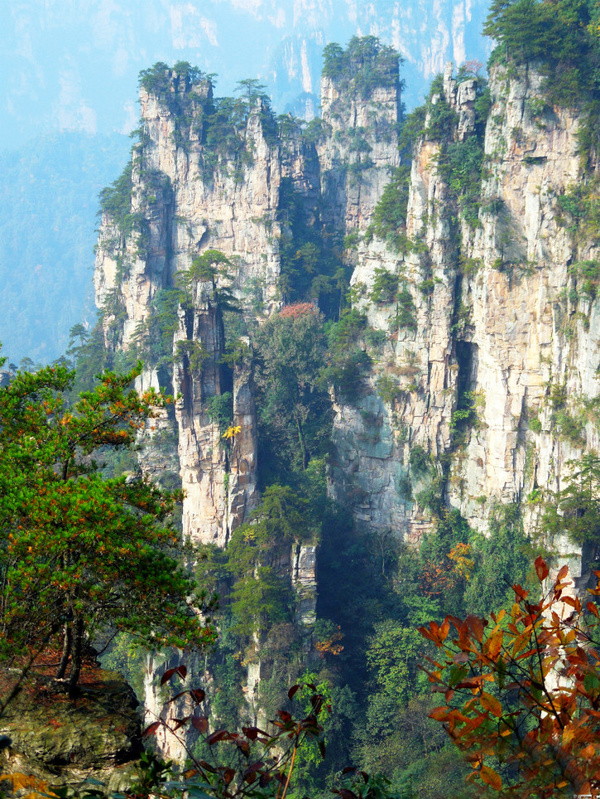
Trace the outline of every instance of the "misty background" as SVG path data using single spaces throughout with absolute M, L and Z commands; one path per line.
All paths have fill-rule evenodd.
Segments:
M 290 112 L 309 119 L 318 112 L 322 47 L 333 41 L 345 45 L 352 36 L 375 35 L 398 50 L 405 62 L 400 71 L 405 84 L 404 101 L 408 111 L 421 101 L 432 78 L 451 60 L 458 66 L 466 60 L 486 61 L 491 45 L 480 33 L 490 3 L 486 0 L 270 0 L 5 0 L 0 6 L 0 63 L 3 80 L 0 86 L 0 337 L 4 355 L 17 364 L 24 356 L 45 364 L 65 352 L 70 327 L 79 322 L 92 324 L 95 318 L 92 281 L 99 191 L 118 176 L 127 161 L 131 142 L 128 135 L 138 124 L 137 74 L 158 61 L 187 61 L 216 76 L 216 95 L 232 94 L 239 79 L 256 78 L 266 85 L 276 113 Z

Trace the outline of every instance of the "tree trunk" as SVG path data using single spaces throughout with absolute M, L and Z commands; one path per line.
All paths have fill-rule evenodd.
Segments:
M 305 442 L 303 427 L 298 414 L 296 414 L 296 419 L 299 442 L 301 450 L 302 456 L 302 469 L 306 470 L 308 463 L 308 454 Z
M 72 645 L 71 668 L 69 679 L 69 693 L 72 697 L 76 692 L 82 665 L 82 655 L 84 639 L 84 625 L 82 616 L 77 616 L 75 621 Z
M 63 646 L 61 658 L 56 675 L 57 680 L 65 677 L 67 667 L 72 647 L 72 631 L 70 622 L 65 622 L 63 629 Z

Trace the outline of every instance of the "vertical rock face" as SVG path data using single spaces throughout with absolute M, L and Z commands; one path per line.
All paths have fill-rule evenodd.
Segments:
M 207 81 L 192 85 L 171 72 L 170 88 L 159 95 L 141 89 L 142 126 L 141 143 L 135 147 L 131 177 L 131 208 L 125 210 L 130 228 L 139 220 L 143 230 L 135 237 L 115 230 L 114 219 L 103 219 L 96 265 L 96 302 L 101 306 L 117 284 L 124 304 L 126 317 L 123 326 L 123 345 L 127 346 L 138 322 L 144 320 L 150 309 L 150 302 L 156 290 L 173 284 L 174 275 L 188 268 L 195 254 L 208 248 L 215 249 L 235 258 L 236 276 L 240 290 L 254 280 L 261 283 L 268 307 L 277 307 L 276 291 L 279 268 L 277 239 L 279 228 L 276 218 L 281 171 L 278 143 L 268 143 L 265 134 L 261 101 L 256 102 L 238 139 L 221 152 L 206 146 L 206 118 L 211 108 L 212 90 Z
M 104 210 L 97 251 L 95 283 L 97 304 L 104 309 L 104 336 L 109 351 L 143 352 L 147 365 L 138 387 L 169 386 L 175 396 L 174 411 L 153 422 L 155 432 L 145 431 L 140 461 L 143 471 L 157 478 L 173 465 L 173 451 L 184 492 L 183 533 L 185 540 L 225 547 L 233 530 L 249 518 L 257 503 L 257 420 L 251 349 L 239 319 L 259 321 L 278 311 L 290 290 L 287 270 L 293 273 L 297 250 L 296 229 L 314 231 L 317 241 L 340 239 L 347 233 L 364 231 L 393 167 L 398 165 L 397 138 L 399 100 L 398 61 L 395 56 L 381 86 L 375 81 L 364 91 L 331 78 L 324 81 L 325 117 L 318 149 L 291 118 L 276 123 L 263 99 L 253 96 L 251 86 L 247 100 L 214 101 L 210 81 L 201 76 L 154 69 L 142 82 L 140 143 L 134 147 L 131 165 L 116 184 L 104 193 Z M 289 577 L 296 600 L 296 623 L 303 641 L 308 641 L 316 617 L 316 546 L 296 543 L 280 555 L 275 568 Z M 253 656 L 247 659 L 247 711 L 259 718 L 259 687 L 265 662 L 257 636 Z M 164 699 L 153 673 L 167 668 L 168 652 L 151 658 L 145 688 L 148 719 L 160 714 Z M 165 733 L 158 742 L 164 757 L 185 758 L 179 741 Z M 227 313 L 232 295 L 244 314 Z M 205 667 L 195 662 L 187 664 L 197 677 Z
M 178 441 L 178 468 L 185 494 L 183 531 L 190 541 L 223 546 L 257 503 L 257 422 L 249 341 L 237 330 L 238 355 L 230 357 L 232 322 L 223 299 L 230 290 L 253 323 L 277 312 L 287 297 L 286 270 L 301 254 L 293 233 L 298 222 L 338 242 L 348 236 L 357 248 L 351 258 L 353 307 L 366 316 L 370 331 L 359 340 L 370 356 L 370 369 L 356 375 L 352 398 L 332 389 L 335 415 L 329 475 L 331 495 L 354 513 L 355 522 L 384 538 L 391 533 L 415 542 L 432 527 L 435 508 L 456 507 L 473 527 L 484 531 L 495 503 L 520 503 L 528 531 L 536 525 L 538 487 L 562 487 L 569 461 L 600 445 L 585 402 L 599 395 L 600 307 L 595 298 L 600 272 L 586 284 L 584 267 L 599 260 L 598 248 L 583 226 L 576 231 L 568 212 L 572 186 L 593 181 L 580 164 L 577 115 L 546 105 L 535 69 L 492 72 L 488 114 L 482 114 L 482 84 L 477 78 L 456 79 L 450 66 L 434 87 L 414 150 L 401 229 L 381 237 L 379 202 L 390 181 L 401 181 L 397 128 L 400 100 L 396 66 L 365 83 L 359 70 L 339 74 L 332 67 L 323 80 L 323 116 L 315 136 L 304 136 L 290 119 L 276 124 L 262 98 L 250 96 L 243 114 L 213 100 L 209 81 L 169 72 L 142 89 L 142 134 L 129 171 L 106 199 L 97 259 L 96 286 L 108 346 L 127 351 L 137 341 L 169 341 L 168 354 L 155 344 L 143 382 L 157 386 L 169 381 L 177 397 L 172 417 L 159 421 L 160 433 Z M 290 575 L 296 594 L 296 622 L 307 631 L 314 623 L 316 578 L 314 546 L 293 547 L 276 565 Z M 257 638 L 255 657 L 247 662 L 247 689 L 250 708 L 261 680 L 262 656 Z M 225 255 L 231 276 L 198 270 L 198 259 L 213 250 Z M 143 467 L 158 474 L 161 460 L 149 458 Z
M 471 308 L 471 333 L 465 340 L 473 353 L 472 385 L 486 400 L 481 412 L 481 428 L 471 434 L 462 466 L 455 469 L 456 487 L 452 493 L 471 518 L 477 517 L 472 499 L 486 493 L 505 502 L 519 501 L 536 486 L 558 486 L 567 461 L 580 455 L 585 441 L 575 445 L 552 423 L 551 388 L 564 385 L 575 409 L 578 398 L 597 396 L 598 386 L 592 376 L 597 366 L 598 330 L 593 307 L 588 301 L 569 301 L 566 290 L 575 286 L 569 267 L 575 262 L 598 256 L 585 246 L 580 252 L 565 224 L 556 199 L 582 178 L 577 138 L 578 127 L 575 113 L 542 107 L 539 76 L 527 70 L 515 81 L 498 72 L 492 84 L 493 105 L 486 133 L 485 149 L 490 161 L 490 176 L 483 185 L 484 196 L 498 213 L 480 213 L 481 226 L 470 239 L 468 255 L 482 263 L 482 268 L 470 279 L 463 294 L 466 308 Z M 588 446 L 596 446 L 597 432 L 588 424 L 585 435 Z M 539 416 L 541 427 L 536 431 L 529 430 L 528 420 Z
M 399 165 L 398 144 L 398 128 L 400 105 L 400 88 L 398 84 L 397 59 L 383 76 L 382 82 L 374 85 L 363 85 L 356 77 L 346 80 L 324 75 L 321 83 L 322 117 L 329 134 L 319 145 L 324 221 L 340 236 L 364 232 L 370 221 L 372 214 L 393 169 Z
M 229 257 L 236 292 L 241 302 L 255 302 L 265 313 L 277 308 L 279 266 L 278 243 L 280 228 L 277 213 L 282 172 L 279 141 L 267 141 L 270 117 L 258 98 L 250 110 L 245 124 L 220 148 L 207 145 L 207 119 L 213 110 L 212 87 L 206 79 L 193 84 L 188 77 L 171 72 L 160 76 L 156 87 L 141 88 L 142 123 L 140 144 L 134 150 L 130 178 L 130 205 L 105 214 L 99 238 L 95 279 L 97 304 L 106 308 L 105 327 L 108 344 L 128 350 L 143 327 L 152 321 L 159 292 L 173 289 L 178 283 L 177 275 L 187 272 L 194 257 L 211 248 Z M 230 386 L 220 361 L 225 351 L 222 316 L 206 284 L 198 283 L 190 303 L 180 309 L 172 356 L 172 388 L 178 398 L 173 422 L 178 444 L 181 480 L 185 490 L 184 533 L 195 541 L 225 544 L 232 524 L 242 522 L 255 501 L 256 467 L 256 437 L 251 372 L 237 366 Z M 208 417 L 206 401 L 229 391 L 234 395 L 234 422 L 242 431 L 230 446 L 225 446 L 219 426 Z M 301 153 L 289 159 L 298 172 Z M 163 366 L 161 384 L 169 370 Z
M 577 281 L 577 263 L 596 260 L 599 251 L 583 235 L 570 229 L 558 198 L 589 177 L 582 173 L 576 113 L 546 106 L 536 71 L 525 68 L 515 77 L 496 69 L 490 80 L 492 106 L 485 131 L 484 167 L 478 220 L 470 226 L 459 213 L 440 160 L 442 143 L 426 132 L 414 151 L 405 235 L 418 245 L 400 255 L 376 239 L 360 249 L 352 281 L 363 297 L 356 302 L 374 328 L 388 332 L 395 307 L 367 300 L 380 269 L 402 276 L 412 307 L 412 321 L 387 338 L 357 404 L 339 403 L 335 425 L 336 458 L 333 464 L 333 494 L 341 501 L 354 500 L 356 521 L 377 529 L 402 531 L 406 537 L 418 537 L 429 525 L 416 496 L 433 485 L 448 504 L 459 509 L 473 526 L 483 530 L 493 503 L 522 503 L 527 528 L 534 526 L 538 507 L 526 497 L 535 497 L 537 486 L 560 488 L 571 460 L 598 446 L 598 430 L 582 412 L 585 399 L 598 396 L 598 306 Z M 454 111 L 453 142 L 468 143 L 475 135 L 475 81 L 456 82 L 449 70 L 444 76 L 443 89 L 430 103 L 444 102 Z M 447 464 L 434 478 L 419 473 L 417 448 Z M 569 430 L 569 419 L 577 421 L 576 430 Z M 564 408 L 563 422 L 556 409 Z
M 334 57 L 322 81 L 323 115 L 315 146 L 290 120 L 276 125 L 263 99 L 249 95 L 243 120 L 213 100 L 209 80 L 168 72 L 141 89 L 142 133 L 128 173 L 106 203 L 97 256 L 96 287 L 98 303 L 104 306 L 106 342 L 126 350 L 154 322 L 163 293 L 173 290 L 197 256 L 216 249 L 228 257 L 232 290 L 247 313 L 261 320 L 282 306 L 283 247 L 293 239 L 289 192 L 299 199 L 304 223 L 339 241 L 350 234 L 360 242 L 353 257 L 353 303 L 381 338 L 356 399 L 335 396 L 334 455 L 329 466 L 333 497 L 352 507 L 358 523 L 415 539 L 432 524 L 423 496 L 434 494 L 461 511 L 473 526 L 483 528 L 493 502 L 521 502 L 539 486 L 559 486 L 568 461 L 597 445 L 598 432 L 582 414 L 584 398 L 598 396 L 596 375 L 600 322 L 593 292 L 582 292 L 576 264 L 596 260 L 597 248 L 570 228 L 558 199 L 584 178 L 578 152 L 576 114 L 544 104 L 539 75 L 531 68 L 510 75 L 497 69 L 490 78 L 491 108 L 485 126 L 477 111 L 479 84 L 475 78 L 457 79 L 448 67 L 430 100 L 424 133 L 414 147 L 403 243 L 396 249 L 368 232 L 385 186 L 399 164 L 397 127 L 400 98 L 396 64 L 384 50 L 378 80 L 365 80 L 356 51 L 340 72 Z M 243 358 L 227 369 L 222 365 L 227 346 L 218 298 L 222 277 L 216 283 L 198 282 L 175 314 L 173 352 L 149 365 L 144 381 L 157 386 L 170 380 L 178 397 L 173 417 L 162 421 L 163 434 L 178 439 L 178 467 L 186 494 L 183 525 L 186 538 L 225 545 L 232 530 L 246 519 L 257 499 L 256 410 L 251 366 Z M 469 217 L 461 203 L 448 164 L 448 147 L 463 147 L 460 157 L 483 156 L 478 204 Z M 230 394 L 230 438 L 210 411 L 211 400 Z M 383 275 L 399 276 L 399 288 L 392 300 L 376 292 Z M 536 519 L 536 505 L 523 505 L 530 527 Z M 568 414 L 579 419 L 576 433 L 568 431 Z M 160 460 L 146 467 L 158 473 Z
M 341 79 L 323 78 L 324 128 L 328 133 L 316 149 L 291 120 L 277 125 L 263 99 L 250 94 L 245 105 L 214 104 L 210 81 L 201 76 L 158 71 L 141 84 L 141 142 L 134 147 L 131 166 L 107 195 L 97 249 L 95 280 L 97 304 L 104 309 L 104 329 L 107 346 L 126 351 L 155 332 L 160 338 L 165 298 L 171 297 L 173 319 L 178 299 L 173 292 L 197 256 L 215 249 L 228 258 L 233 292 L 246 313 L 262 319 L 281 308 L 282 243 L 291 239 L 293 223 L 286 204 L 291 193 L 299 199 L 305 225 L 321 230 L 329 237 L 364 231 L 392 168 L 398 164 L 397 127 L 400 102 L 397 58 L 392 58 L 387 73 L 367 87 L 342 85 Z M 157 387 L 169 382 L 177 398 L 174 416 L 158 422 L 163 435 L 178 441 L 179 470 L 185 494 L 183 517 L 184 535 L 195 542 L 226 544 L 231 531 L 246 519 L 256 500 L 256 419 L 252 369 L 242 358 L 231 370 L 222 366 L 226 345 L 222 313 L 218 305 L 218 285 L 198 281 L 177 312 L 172 352 L 149 352 L 143 383 Z M 231 428 L 237 431 L 228 440 L 210 412 L 211 399 L 233 394 Z M 141 459 L 151 473 L 160 472 L 160 457 Z

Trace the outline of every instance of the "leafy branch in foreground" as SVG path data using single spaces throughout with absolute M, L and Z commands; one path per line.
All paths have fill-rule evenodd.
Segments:
M 543 597 L 537 602 L 531 601 L 527 591 L 515 584 L 515 602 L 510 612 L 491 613 L 491 621 L 469 615 L 464 621 L 448 615 L 441 625 L 433 622 L 419 631 L 441 651 L 427 672 L 434 691 L 443 692 L 446 704 L 433 710 L 430 716 L 441 723 L 474 768 L 468 778 L 491 787 L 504 797 L 542 798 L 577 795 L 599 796 L 600 785 L 600 615 L 595 601 L 580 602 L 568 573 L 568 566 L 563 566 L 550 586 L 545 585 L 550 570 L 541 557 L 534 562 Z M 600 596 L 600 572 L 595 572 L 597 584 L 590 594 Z
M 285 798 L 290 789 L 299 750 L 309 741 L 316 741 L 322 757 L 326 754 L 319 717 L 326 704 L 324 696 L 318 693 L 315 684 L 296 684 L 287 692 L 290 703 L 299 690 L 306 688 L 310 690 L 308 714 L 301 718 L 295 718 L 289 710 L 279 709 L 276 718 L 269 722 L 270 732 L 255 726 L 244 726 L 241 732 L 230 732 L 224 728 L 209 733 L 209 719 L 202 709 L 206 693 L 201 689 L 188 689 L 178 692 L 167 703 L 167 707 L 173 702 L 184 697 L 191 702 L 192 712 L 181 718 L 165 718 L 165 712 L 144 730 L 143 737 L 155 735 L 161 730 L 174 737 L 183 745 L 189 758 L 188 766 L 176 779 L 169 781 L 164 779 L 171 765 L 157 762 L 161 767 L 151 771 L 157 776 L 153 784 L 149 784 L 148 777 L 153 761 L 143 766 L 140 785 L 132 787 L 132 794 L 136 795 L 152 793 L 160 786 L 179 795 L 224 799 L 241 799 L 252 796 Z M 199 742 L 192 751 L 178 732 L 187 725 L 199 733 Z M 180 665 L 165 672 L 161 679 L 161 686 L 175 676 L 186 679 L 187 667 Z M 203 756 L 196 756 L 197 751 L 203 752 Z

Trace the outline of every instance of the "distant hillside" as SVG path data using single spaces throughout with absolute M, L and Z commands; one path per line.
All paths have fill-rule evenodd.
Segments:
M 265 82 L 276 112 L 288 111 L 309 117 L 318 112 L 323 45 L 334 40 L 344 46 L 353 35 L 374 34 L 393 46 L 406 59 L 400 74 L 407 84 L 402 98 L 409 108 L 420 102 L 430 80 L 450 58 L 460 65 L 467 57 L 485 62 L 489 45 L 480 34 L 490 0 L 443 0 L 434 4 L 419 0 L 374 0 L 366 5 L 350 0 L 147 0 L 142 5 L 134 0 L 91 0 L 84 4 L 71 0 L 25 0 L 0 4 L 0 208 L 0 339 L 13 360 L 26 355 L 45 361 L 63 352 L 70 326 L 91 309 L 91 273 L 97 192 L 116 177 L 126 159 L 127 139 L 120 135 L 137 127 L 139 110 L 134 102 L 138 72 L 156 62 L 185 60 L 216 76 L 216 95 L 232 94 L 237 81 L 249 77 Z
M 99 191 L 119 174 L 126 160 L 130 144 L 128 137 L 119 135 L 89 136 L 78 133 L 70 133 L 35 140 L 20 149 L 0 155 L 0 337 L 5 355 L 15 362 L 26 356 L 46 362 L 65 352 L 70 326 L 83 319 L 93 319 L 92 280 Z
M 3 80 L 0 89 L 0 147 L 15 147 L 28 138 L 53 130 L 78 130 L 88 132 L 127 132 L 136 126 L 138 112 L 133 100 L 138 72 L 159 60 L 171 63 L 184 59 L 204 70 L 218 73 L 217 92 L 230 95 L 237 81 L 246 77 L 258 78 L 268 85 L 275 110 L 302 109 L 308 93 L 313 105 L 319 90 L 322 46 L 332 41 L 345 45 L 351 36 L 373 34 L 392 46 L 407 60 L 402 72 L 407 82 L 406 102 L 411 107 L 420 102 L 428 82 L 450 59 L 459 64 L 467 57 L 485 62 L 488 45 L 480 33 L 489 0 L 442 0 L 436 4 L 422 0 L 375 0 L 365 4 L 350 0 L 151 0 L 140 3 L 134 0 L 89 0 L 85 4 L 71 0 L 23 0 L 0 5 L 0 67 Z

